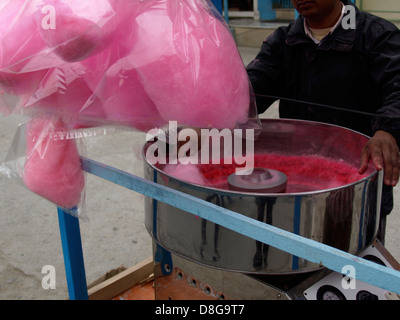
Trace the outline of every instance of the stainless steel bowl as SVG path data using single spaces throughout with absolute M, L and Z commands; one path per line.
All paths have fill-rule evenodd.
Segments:
M 197 197 L 231 210 L 316 241 L 332 246 L 350 253 L 356 254 L 370 244 L 375 238 L 379 222 L 379 210 L 381 201 L 382 173 L 370 168 L 367 174 L 352 182 L 343 185 L 312 190 L 300 187 L 295 188 L 296 192 L 273 193 L 242 192 L 224 188 L 195 184 L 166 174 L 161 166 L 154 165 L 145 157 L 147 148 L 154 142 L 147 142 L 143 149 L 145 164 L 145 177 L 158 183 Z M 145 226 L 155 241 L 168 250 L 182 256 L 208 266 L 228 270 L 250 273 L 277 274 L 307 272 L 320 268 L 320 266 L 236 233 L 225 228 L 160 202 L 147 198 L 145 202 Z M 262 121 L 262 130 L 257 134 L 255 144 L 255 153 L 275 153 L 304 156 L 316 155 L 330 158 L 359 168 L 361 150 L 369 138 L 361 134 L 341 127 L 320 123 L 296 120 L 270 119 Z M 290 187 L 290 176 L 287 183 Z

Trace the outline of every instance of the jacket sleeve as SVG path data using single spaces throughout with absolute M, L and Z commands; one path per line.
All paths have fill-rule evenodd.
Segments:
M 378 90 L 377 94 L 380 99 L 381 103 L 378 107 L 377 112 L 378 116 L 372 122 L 374 132 L 381 130 L 388 132 L 396 138 L 398 145 L 400 145 L 400 30 L 395 26 L 389 22 L 381 19 L 371 20 L 369 25 L 370 39 L 370 52 L 369 56 L 371 69 L 371 74 Z
M 260 51 L 254 60 L 247 65 L 247 70 L 249 78 L 256 96 L 257 108 L 259 114 L 263 113 L 274 101 L 276 99 L 273 99 L 262 97 L 262 95 L 268 95 L 279 96 L 281 87 L 279 84 L 282 67 L 283 55 L 284 55 L 287 27 L 280 27 L 271 34 L 263 43 Z

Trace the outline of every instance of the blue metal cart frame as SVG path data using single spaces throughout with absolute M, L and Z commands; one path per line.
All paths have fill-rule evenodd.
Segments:
M 188 212 L 232 230 L 251 238 L 310 261 L 321 265 L 331 270 L 341 273 L 344 266 L 350 265 L 356 269 L 356 279 L 395 293 L 400 294 L 400 272 L 392 269 L 358 257 L 326 245 L 280 229 L 210 203 L 200 199 L 131 174 L 86 158 L 82 158 L 83 170 L 89 173 L 126 188 Z M 88 300 L 88 295 L 79 223 L 79 219 L 58 208 L 60 231 L 70 300 Z

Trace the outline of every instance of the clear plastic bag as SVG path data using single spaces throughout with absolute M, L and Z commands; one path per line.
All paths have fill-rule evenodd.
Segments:
M 112 124 L 128 126 L 144 131 L 165 125 L 169 121 L 177 121 L 181 125 L 208 128 L 232 128 L 237 124 L 247 123 L 249 112 L 254 116 L 255 105 L 250 100 L 251 86 L 244 66 L 234 40 L 227 25 L 208 0 L 183 0 L 179 1 L 161 0 L 90 0 L 86 1 L 74 0 L 10 0 L 3 3 L 0 8 L 0 107 L 3 112 L 20 112 L 32 114 L 45 111 L 65 115 L 68 119 L 67 124 L 72 128 Z
M 30 190 L 62 208 L 67 212 L 76 216 L 83 217 L 85 193 L 85 175 L 81 166 L 81 154 L 85 151 L 83 139 L 75 137 L 71 130 L 66 130 L 61 121 L 55 117 L 48 117 L 42 118 L 29 118 L 20 124 L 15 135 L 12 145 L 4 162 L 0 167 L 0 171 L 11 179 L 22 183 Z

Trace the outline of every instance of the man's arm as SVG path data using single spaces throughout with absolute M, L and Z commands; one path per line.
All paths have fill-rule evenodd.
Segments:
M 287 29 L 286 27 L 279 28 L 263 42 L 261 49 L 256 57 L 247 67 L 247 72 L 255 94 L 256 94 L 257 108 L 259 114 L 263 113 L 274 101 L 273 99 L 264 98 L 259 95 L 270 95 L 279 96 L 282 87 L 279 85 L 282 67 L 282 63 L 286 46 L 285 42 Z
M 394 186 L 399 182 L 400 162 L 399 150 L 400 140 L 400 33 L 399 29 L 390 23 L 381 19 L 371 20 L 369 27 L 370 29 L 370 40 L 371 49 L 369 54 L 371 69 L 371 73 L 378 89 L 377 95 L 381 97 L 382 105 L 376 112 L 380 115 L 373 120 L 374 135 L 364 148 L 362 154 L 360 172 L 365 172 L 368 162 L 372 161 L 377 170 L 384 170 L 384 184 Z

